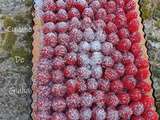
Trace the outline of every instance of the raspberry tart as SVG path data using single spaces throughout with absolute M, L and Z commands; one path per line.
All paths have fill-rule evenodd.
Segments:
M 144 32 L 143 34 L 138 2 L 138 0 L 35 0 L 34 10 L 33 59 L 33 84 L 32 88 L 33 92 L 32 115 L 33 120 L 158 120 L 158 115 L 156 112 L 154 105 L 154 99 L 152 95 L 152 90 L 147 52 L 145 45 Z

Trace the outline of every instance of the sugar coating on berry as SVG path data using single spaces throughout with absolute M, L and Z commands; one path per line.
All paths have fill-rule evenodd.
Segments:
M 130 97 L 128 93 L 124 92 L 120 92 L 117 94 L 118 100 L 119 98 L 120 104 L 122 104 L 127 105 L 130 101 Z
M 124 28 L 121 28 L 118 32 L 119 38 L 122 38 L 120 39 L 124 38 L 128 38 L 129 37 L 129 33 L 128 29 Z
M 91 62 L 89 63 L 92 65 L 100 65 L 102 62 L 103 56 L 101 52 L 93 52 L 91 57 L 90 58 Z
M 82 78 L 86 79 L 90 77 L 91 73 L 91 69 L 90 71 L 87 67 L 81 67 L 77 69 L 77 75 Z
M 68 19 L 68 15 L 66 10 L 62 9 L 60 9 L 57 13 L 58 20 L 61 21 L 66 21 Z
M 62 71 L 60 70 L 53 70 L 52 73 L 52 79 L 53 83 L 62 83 L 64 80 L 64 75 Z
M 57 35 L 54 33 L 49 33 L 45 35 L 44 38 L 44 43 L 46 46 L 50 46 L 49 45 L 53 47 L 55 47 L 57 44 Z
M 107 117 L 106 115 L 107 120 L 118 120 L 119 119 L 119 115 L 118 111 L 112 108 L 107 108 Z
M 90 28 L 86 28 L 84 31 L 83 35 L 85 40 L 89 42 L 94 40 L 95 36 L 93 30 Z
M 54 32 L 56 27 L 54 23 L 52 22 L 48 22 L 44 24 L 42 30 L 43 28 L 43 33 L 48 34 L 46 33 Z
M 129 104 L 131 105 L 130 106 L 132 110 L 134 115 L 138 116 L 142 114 L 144 111 L 144 107 L 142 103 L 140 102 L 133 102 Z
M 88 43 L 90 42 L 85 41 L 81 41 L 79 45 L 79 51 L 82 52 L 89 52 L 91 47 L 92 46 Z
M 101 49 L 101 45 L 100 41 L 96 40 L 97 41 L 92 41 L 91 44 L 91 51 L 100 51 Z
M 131 90 L 129 89 L 134 89 L 136 85 L 137 82 L 135 78 L 131 75 L 128 75 L 124 76 L 122 80 L 124 87 L 125 88 Z
M 80 99 L 79 95 L 75 93 L 76 94 L 73 94 L 67 97 L 66 99 L 66 103 L 69 109 L 70 108 L 75 108 L 79 107 L 80 103 Z
M 47 86 L 43 85 L 39 85 L 38 87 L 37 85 L 37 90 L 36 91 L 38 96 L 42 97 L 46 97 L 50 95 L 51 91 L 51 87 L 50 87 L 46 85 Z
M 83 37 L 83 33 L 79 30 L 77 28 L 73 28 L 75 29 L 72 29 L 70 33 L 70 37 L 71 41 L 78 42 L 80 42 L 81 41 Z
M 95 12 L 99 9 L 100 9 L 101 6 L 99 1 L 97 0 L 95 0 L 91 2 L 90 6 L 93 10 Z
M 77 80 L 73 79 L 69 79 L 65 84 L 67 88 L 67 92 L 69 95 L 75 93 L 78 88 L 77 87 L 77 82 L 78 84 Z
M 85 8 L 83 11 L 82 16 L 84 17 L 88 17 L 93 18 L 94 16 L 94 15 L 93 11 L 91 7 L 87 7 L 89 8 Z
M 93 24 L 91 18 L 87 17 L 84 17 L 81 21 L 81 26 L 82 30 L 85 30 L 87 28 L 92 28 Z
M 105 56 L 102 63 L 102 67 L 104 68 L 108 67 L 112 67 L 114 64 L 114 60 L 109 56 Z
M 51 71 L 52 70 L 52 66 L 50 65 L 52 65 L 52 61 L 46 58 L 42 58 L 44 59 L 40 59 L 37 67 L 39 69 L 37 70 L 44 71 Z
M 125 68 L 123 64 L 119 62 L 119 63 L 114 64 L 113 69 L 114 67 L 114 70 L 120 75 L 118 76 L 123 76 L 125 71 Z
M 54 84 L 52 87 L 52 92 L 53 96 L 64 96 L 66 92 L 66 86 L 62 84 Z
M 110 81 L 109 80 L 99 79 L 98 82 L 98 87 L 100 90 L 108 92 L 110 87 Z
M 95 21 L 94 20 L 94 24 L 98 32 L 98 30 L 103 30 L 106 26 L 105 22 L 103 21 L 105 20 L 99 19 Z
M 108 42 L 110 42 L 114 45 L 118 44 L 119 40 L 119 38 L 117 34 L 115 33 L 110 33 L 108 36 Z
M 65 110 L 66 106 L 66 103 L 64 99 L 59 97 L 55 97 L 54 99 L 53 97 L 52 104 L 52 109 L 57 112 L 61 112 Z
M 77 57 L 78 65 L 83 66 L 87 66 L 89 64 L 90 60 L 88 55 L 83 53 L 81 53 L 77 55 Z
M 56 24 L 57 32 L 62 33 L 66 32 L 67 31 L 69 26 L 68 27 L 68 23 L 64 22 L 59 22 Z
M 75 65 L 77 61 L 77 54 L 74 52 L 70 52 L 72 53 L 67 53 L 65 56 L 65 62 L 70 65 Z
M 94 120 L 105 120 L 106 118 L 106 113 L 104 109 L 100 107 L 96 107 L 92 109 L 94 110 L 93 111 L 92 115 Z
M 80 17 L 80 13 L 78 9 L 74 8 L 71 8 L 68 12 L 69 19 L 70 18 L 76 17 L 79 18 Z
M 69 25 L 69 30 L 71 30 L 75 28 L 79 29 L 81 27 L 81 23 L 77 17 L 74 17 L 70 20 Z
M 113 22 L 109 22 L 106 24 L 106 28 L 105 29 L 107 33 L 110 33 L 117 32 L 117 28 L 115 24 Z
M 94 65 L 96 66 L 92 66 L 92 71 L 91 76 L 94 78 L 98 79 L 102 77 L 103 71 L 101 66 L 99 65 Z
M 100 8 L 97 12 L 96 15 L 96 19 L 100 19 L 105 20 L 105 18 L 107 15 L 106 10 L 104 8 Z
M 87 86 L 88 90 L 92 91 L 97 89 L 98 87 L 98 81 L 97 83 L 96 79 L 92 78 L 90 79 L 88 79 L 87 82 Z
M 102 45 L 102 51 L 104 55 L 110 55 L 113 49 L 113 44 L 109 42 L 104 42 Z
M 58 36 L 58 43 L 65 46 L 68 46 L 68 44 L 70 40 L 69 35 L 65 33 L 60 33 Z
M 54 49 L 50 46 L 46 46 L 48 47 L 43 47 L 40 54 L 42 57 L 48 58 L 52 58 L 54 53 Z
M 86 92 L 83 93 L 83 95 L 82 93 L 80 97 L 81 101 L 80 102 L 81 106 L 86 107 L 91 107 L 93 102 L 93 97 L 90 93 Z
M 37 99 L 37 103 L 36 103 L 39 110 L 43 110 L 46 111 L 50 109 L 51 108 L 51 104 L 52 104 L 50 100 L 47 98 L 43 98 L 41 99 Z
M 46 84 L 51 81 L 51 76 L 49 72 L 40 72 L 36 75 L 36 79 L 40 82 L 42 83 L 40 84 Z
M 119 100 L 115 93 L 111 92 L 110 92 L 106 94 L 106 98 L 105 102 L 106 100 L 106 105 L 110 107 L 115 107 L 119 104 Z
M 67 120 L 67 118 L 65 114 L 61 112 L 54 112 L 52 115 L 52 119 L 55 120 Z
M 112 59 L 116 62 L 121 62 L 121 61 L 123 57 L 121 52 L 117 50 L 113 50 L 111 53 L 111 55 Z
M 123 83 L 119 80 L 115 80 L 111 82 L 110 86 L 110 90 L 115 93 L 120 92 L 118 91 L 122 91 L 123 87 Z
M 92 116 L 92 110 L 89 108 L 81 108 L 80 111 L 80 119 L 85 120 L 90 120 Z
M 108 80 L 115 80 L 120 76 L 118 74 L 114 69 L 110 68 L 106 68 L 104 74 L 104 78 Z
M 123 55 L 123 56 L 122 60 L 123 64 L 127 65 L 128 64 L 132 64 L 133 63 L 135 59 L 134 55 L 130 52 L 125 52 Z
M 55 11 L 56 9 L 56 5 L 54 1 L 52 0 L 45 0 L 43 3 L 43 10 L 46 11 Z
M 124 105 L 123 105 L 119 107 L 119 116 L 123 119 L 130 119 L 133 113 L 132 109 L 128 106 Z
M 102 107 L 105 105 L 105 92 L 100 90 L 98 90 L 93 93 L 94 97 L 94 104 L 95 102 L 97 106 Z
M 64 76 L 67 78 L 75 78 L 76 73 L 76 69 L 75 66 L 71 65 L 69 65 L 65 67 L 64 70 Z
M 95 39 L 96 41 L 105 42 L 105 41 L 107 37 L 106 32 L 105 34 L 104 30 L 98 30 L 95 34 Z
M 79 120 L 80 117 L 79 112 L 77 109 L 71 108 L 73 109 L 68 109 L 66 113 L 68 119 L 71 120 Z
M 65 66 L 65 62 L 63 58 L 61 57 L 57 57 L 53 59 L 55 60 L 52 61 L 52 65 L 54 69 L 60 69 L 64 67 Z
M 66 1 L 65 3 L 64 0 L 57 0 L 56 3 L 57 9 L 65 9 L 66 5 Z

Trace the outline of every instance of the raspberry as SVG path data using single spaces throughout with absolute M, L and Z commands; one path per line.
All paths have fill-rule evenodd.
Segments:
M 132 43 L 139 43 L 141 40 L 141 34 L 139 32 L 135 32 L 130 35 L 130 39 Z
M 64 73 L 63 75 L 62 71 L 58 70 L 53 70 L 52 73 L 52 81 L 55 83 L 62 83 L 64 80 Z
M 54 14 L 52 11 L 48 11 L 44 12 L 44 13 L 42 17 L 42 18 L 45 23 L 48 22 L 54 22 L 54 24 L 57 20 L 57 16 L 56 18 L 55 12 Z
M 65 110 L 66 106 L 65 100 L 63 98 L 59 97 L 55 97 L 54 99 L 53 97 L 52 104 L 52 109 L 57 112 L 61 112 Z
M 123 39 L 124 38 L 128 38 L 129 37 L 129 33 L 128 29 L 124 28 L 121 28 L 118 32 L 119 38 Z
M 51 108 L 51 104 L 52 104 L 50 100 L 46 98 L 41 98 L 43 99 L 37 99 L 37 104 L 36 102 L 38 109 L 38 110 L 42 111 L 46 111 L 50 109 Z
M 154 99 L 146 95 L 142 96 L 142 97 L 140 101 L 142 103 L 143 103 L 144 108 L 147 109 L 153 106 L 154 104 Z
M 103 71 L 101 66 L 99 65 L 94 65 L 96 66 L 92 66 L 92 71 L 91 76 L 94 78 L 98 79 L 102 77 Z
M 132 63 L 133 64 L 126 65 L 125 70 L 125 74 L 128 75 L 136 75 L 137 71 L 138 71 L 136 66 Z
M 79 107 L 80 103 L 80 98 L 78 94 L 73 94 L 69 96 L 66 98 L 66 103 L 69 109 L 70 108 L 75 108 Z
M 105 31 L 108 33 L 117 32 L 117 28 L 115 24 L 112 22 L 108 22 L 106 25 Z
M 83 17 L 87 17 L 94 18 L 94 14 L 92 8 L 88 7 L 90 8 L 85 8 L 82 14 Z
M 81 41 L 79 45 L 79 51 L 82 52 L 89 52 L 91 47 L 89 43 L 86 41 Z
M 57 10 L 61 9 L 65 9 L 66 7 L 66 2 L 63 0 L 57 0 L 56 2 Z
M 105 95 L 104 91 L 96 90 L 98 91 L 96 91 L 93 93 L 94 97 L 94 103 L 96 103 L 96 105 L 100 107 L 105 105 Z
M 79 92 L 83 92 L 87 90 L 87 86 L 85 80 L 78 80 L 79 85 L 78 86 L 78 90 Z
M 92 56 L 90 57 L 90 61 L 91 63 L 89 64 L 94 65 L 100 65 L 102 62 L 103 54 L 102 56 L 101 52 L 93 52 Z
M 98 30 L 95 34 L 95 40 L 102 42 L 106 42 L 105 41 L 107 37 L 105 31 L 101 30 Z
M 70 37 L 71 41 L 76 42 L 80 42 L 81 41 L 83 37 L 83 33 L 79 30 L 77 28 L 73 28 L 75 29 L 72 29 L 70 33 Z
M 100 9 L 101 5 L 99 1 L 97 0 L 95 0 L 91 2 L 90 6 L 95 13 L 99 10 L 97 9 Z
M 70 9 L 74 6 L 74 2 L 76 1 L 72 0 L 66 0 L 66 6 L 69 10 Z
M 134 115 L 138 116 L 142 114 L 144 110 L 144 107 L 142 103 L 140 102 L 132 102 L 131 104 L 130 102 L 130 107 L 132 110 Z
M 60 96 L 61 97 L 65 95 L 66 91 L 66 86 L 62 84 L 53 84 L 52 89 L 52 94 L 55 96 Z
M 107 91 L 105 92 L 109 91 L 110 87 L 110 83 L 109 80 L 107 80 L 99 79 L 98 82 L 98 88 L 103 91 Z
M 116 62 L 120 62 L 122 59 L 122 55 L 120 51 L 116 50 L 112 51 L 111 54 L 113 56 L 111 56 L 114 61 Z
M 45 58 L 52 58 L 54 53 L 54 51 L 52 47 L 48 46 L 43 48 L 42 49 L 40 55 Z
M 81 26 L 82 30 L 86 29 L 87 28 L 91 28 L 93 25 L 91 18 L 87 17 L 83 18 L 83 20 L 81 22 Z
M 40 72 L 36 75 L 36 79 L 42 83 L 40 84 L 44 84 L 42 85 L 49 83 L 51 81 L 51 77 L 50 73 L 46 72 Z
M 142 116 L 144 116 L 142 117 L 146 120 L 158 120 L 158 115 L 155 111 L 150 108 L 151 109 L 146 109 Z
M 91 51 L 100 51 L 101 49 L 101 45 L 100 41 L 96 40 L 97 41 L 92 41 L 91 44 Z
M 64 67 L 65 66 L 65 62 L 63 58 L 61 57 L 55 57 L 53 60 L 52 65 L 54 69 L 60 69 Z
M 86 28 L 84 31 L 83 35 L 85 40 L 89 42 L 94 40 L 95 36 L 93 30 L 90 28 Z
M 113 69 L 109 68 L 106 68 L 105 70 L 104 77 L 105 79 L 110 80 L 116 80 L 119 76 L 117 72 Z
M 58 45 L 57 47 L 56 45 L 54 52 L 56 56 L 62 56 L 63 57 L 67 52 L 67 51 L 66 47 L 62 45 Z
M 106 23 L 111 22 L 109 21 L 114 22 L 116 16 L 113 14 L 107 14 L 105 20 Z
M 43 28 L 43 33 L 46 34 L 50 32 L 54 32 L 55 30 L 55 24 L 51 22 L 48 22 L 44 24 L 42 30 Z
M 130 101 L 130 97 L 128 93 L 124 92 L 119 92 L 117 96 L 120 102 L 120 104 L 122 104 L 127 105 Z
M 132 109 L 129 107 L 125 105 L 121 105 L 119 108 L 119 116 L 123 119 L 125 120 L 130 119 L 133 113 Z
M 79 29 L 81 27 L 81 23 L 77 17 L 73 17 L 70 21 L 69 26 L 69 30 L 71 30 L 75 28 Z
M 136 76 L 137 79 L 140 80 L 144 80 L 148 78 L 150 74 L 149 69 L 147 68 L 140 68 L 137 73 Z
M 45 35 L 44 38 L 44 45 L 49 46 L 55 47 L 57 44 L 57 35 L 54 33 L 49 33 Z
M 122 15 L 126 16 L 125 13 L 124 9 L 122 8 L 120 8 L 118 7 L 115 14 L 118 15 Z
M 67 92 L 69 95 L 75 93 L 78 88 L 77 84 L 78 86 L 78 81 L 73 79 L 69 79 L 66 83 L 67 84 L 65 84 L 67 88 Z
M 151 89 L 151 85 L 148 83 L 144 81 L 140 81 L 138 82 L 136 87 L 140 89 L 142 93 L 146 93 L 150 91 Z
M 129 92 L 131 100 L 132 101 L 137 101 L 141 99 L 142 95 L 140 90 L 136 88 L 129 91 Z
M 135 57 L 134 59 L 134 55 L 130 52 L 125 52 L 123 55 L 123 59 L 122 60 L 123 64 L 128 65 L 134 63 Z
M 70 40 L 69 35 L 65 33 L 60 33 L 58 36 L 58 43 L 65 46 L 68 46 L 68 44 Z
M 133 115 L 131 119 L 132 120 L 146 120 L 141 116 L 135 116 Z
M 64 22 L 59 22 L 56 24 L 57 32 L 62 33 L 67 32 L 69 25 L 68 27 L 68 23 Z
M 95 17 L 97 18 L 95 19 L 100 19 L 105 20 L 105 19 L 107 15 L 106 10 L 104 8 L 100 8 L 97 12 Z
M 108 42 L 110 42 L 114 45 L 118 44 L 119 40 L 119 38 L 117 34 L 115 33 L 110 33 L 108 36 Z
M 76 42 L 69 42 L 68 44 L 68 48 L 69 52 L 77 52 L 78 50 L 78 46 Z
M 118 63 L 114 65 L 114 70 L 120 75 L 118 76 L 123 76 L 125 71 L 124 65 L 122 63 Z
M 113 1 L 108 1 L 104 6 L 107 11 L 107 13 L 114 13 L 116 10 L 116 3 Z
M 79 13 L 78 9 L 74 8 L 72 8 L 68 11 L 68 15 L 70 19 L 74 17 L 80 18 L 80 11 Z
M 58 22 L 59 21 L 64 21 L 68 20 L 68 14 L 66 10 L 62 9 L 60 9 L 57 13 Z
M 91 94 L 87 92 L 83 92 L 85 93 L 81 94 L 80 98 L 81 100 L 80 104 L 82 104 L 80 105 L 84 107 L 88 107 L 92 106 L 93 100 L 93 98 Z
M 48 114 L 50 113 L 46 111 L 40 111 L 34 114 L 36 115 L 34 116 L 36 120 L 51 120 L 52 117 Z
M 56 5 L 54 1 L 52 0 L 45 0 L 43 3 L 43 10 L 46 11 L 55 11 L 56 9 Z
M 100 107 L 97 107 L 93 108 L 93 110 L 92 114 L 93 120 L 105 120 L 106 118 L 106 113 L 104 109 Z
M 138 17 L 138 14 L 136 10 L 131 10 L 127 12 L 126 16 L 128 21 L 132 21 L 130 20 L 135 19 Z
M 148 59 L 141 57 L 137 57 L 135 61 L 135 65 L 139 68 L 145 68 L 149 67 Z
M 118 111 L 113 108 L 107 108 L 107 117 L 106 115 L 107 120 L 119 120 L 119 116 Z
M 126 10 L 127 11 L 132 10 L 136 8 L 136 2 L 133 0 L 129 0 L 126 4 L 125 8 Z
M 68 109 L 66 113 L 68 120 L 79 120 L 80 115 L 79 117 L 79 111 L 77 109 L 71 108 L 73 109 Z
M 98 81 L 97 83 L 96 79 L 92 78 L 90 79 L 88 79 L 87 82 L 87 87 L 89 91 L 92 91 L 97 89 L 98 87 Z
M 111 82 L 110 87 L 111 91 L 116 93 L 120 91 L 122 91 L 123 87 L 123 83 L 119 80 L 115 80 Z
M 125 15 L 119 14 L 120 15 L 116 15 L 114 22 L 117 27 L 120 28 L 125 27 L 127 23 L 127 19 L 126 19 Z
M 142 55 L 142 51 L 139 43 L 133 43 L 131 49 L 131 50 L 135 57 L 140 56 Z
M 78 10 L 82 13 L 82 11 L 83 11 L 86 6 L 87 8 L 87 4 L 88 5 L 86 0 L 76 0 L 75 5 Z
M 92 112 L 90 108 L 81 108 L 80 113 L 80 119 L 83 120 L 90 120 L 92 116 Z
M 65 67 L 64 70 L 64 76 L 67 78 L 74 78 L 76 74 L 76 70 L 75 66 L 69 65 Z
M 124 76 L 124 78 L 122 80 L 124 87 L 125 88 L 131 90 L 129 89 L 134 89 L 136 85 L 136 80 L 133 76 L 129 75 L 128 75 Z
M 105 28 L 106 26 L 105 22 L 103 21 L 105 20 L 99 19 L 97 20 L 95 20 L 94 23 L 95 27 L 97 30 L 101 30 Z
M 68 65 L 75 65 L 77 61 L 77 54 L 73 52 L 69 53 L 68 52 L 65 56 L 65 60 Z
M 52 120 L 67 120 L 67 118 L 65 114 L 61 112 L 54 112 L 52 115 Z
M 46 85 L 47 86 L 42 85 L 38 85 L 36 91 L 38 96 L 42 97 L 46 98 L 45 97 L 49 96 L 51 92 L 51 88 L 50 87 Z
M 125 38 L 123 39 L 121 39 L 118 44 L 117 46 L 118 50 L 123 51 L 121 52 L 125 52 L 129 50 L 131 46 L 131 41 L 129 39 Z
M 125 3 L 124 0 L 115 0 L 118 7 L 123 8 L 124 8 Z
M 104 55 L 110 55 L 113 49 L 113 44 L 109 42 L 104 42 L 102 45 L 102 51 Z
M 89 63 L 90 62 L 89 58 L 90 57 L 86 54 L 81 53 L 77 55 L 77 59 L 78 65 L 83 66 L 87 66 Z
M 114 64 L 114 63 L 113 59 L 109 56 L 105 56 L 102 63 L 102 67 L 104 68 L 108 67 L 112 67 Z
M 130 21 L 128 27 L 130 32 L 132 33 L 138 31 L 139 27 L 139 21 L 136 19 L 134 19 Z
M 39 60 L 38 67 L 37 65 L 38 70 L 43 71 L 51 71 L 52 69 L 52 65 L 51 67 L 52 63 L 51 60 L 50 60 L 46 58 L 43 58 Z
M 81 67 L 77 69 L 77 75 L 81 78 L 86 79 L 90 77 L 91 73 L 91 71 L 86 67 Z
M 105 101 L 106 105 L 111 107 L 115 107 L 119 104 L 119 100 L 117 96 L 114 94 L 116 93 L 110 92 L 106 94 L 106 98 Z

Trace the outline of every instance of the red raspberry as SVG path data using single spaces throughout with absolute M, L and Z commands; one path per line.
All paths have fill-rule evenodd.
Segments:
M 58 43 L 65 46 L 68 46 L 68 44 L 70 40 L 69 35 L 65 33 L 60 33 L 58 36 Z
M 119 80 L 115 80 L 113 81 L 112 81 L 110 85 L 110 89 L 111 91 L 116 93 L 120 91 L 122 91 L 123 87 L 123 83 Z
M 138 116 L 142 114 L 144 111 L 144 107 L 142 103 L 140 102 L 132 102 L 130 103 L 130 107 L 132 110 L 134 115 Z
M 135 116 L 133 115 L 131 119 L 132 120 L 146 120 L 141 116 Z
M 87 107 L 91 107 L 93 102 L 93 97 L 90 93 L 86 92 L 82 93 L 84 94 L 81 94 L 80 98 L 81 100 L 80 104 L 82 105 L 80 106 Z
M 81 26 L 82 30 L 86 29 L 87 28 L 91 28 L 93 25 L 91 18 L 87 17 L 83 18 L 83 20 L 81 22 Z
M 104 42 L 102 45 L 102 51 L 104 55 L 110 55 L 113 49 L 113 44 L 109 42 Z
M 106 32 L 103 30 L 102 29 L 98 30 L 95 34 L 95 40 L 102 42 L 105 42 L 107 37 Z
M 67 32 L 69 25 L 68 27 L 68 23 L 64 22 L 59 22 L 56 24 L 57 32 L 62 33 Z
M 48 58 L 52 58 L 54 53 L 54 49 L 52 47 L 48 46 L 43 48 L 42 47 L 41 54 L 40 52 L 41 57 Z
M 118 44 L 119 40 L 119 38 L 117 34 L 115 33 L 110 33 L 108 36 L 108 41 L 112 43 L 114 45 Z
M 85 80 L 78 80 L 78 85 L 79 83 L 78 88 L 79 93 L 80 92 L 83 92 L 87 90 L 87 86 Z
M 58 22 L 59 21 L 64 21 L 68 20 L 68 14 L 66 10 L 62 9 L 60 9 L 57 13 Z
M 39 69 L 37 70 L 44 71 L 51 71 L 52 70 L 52 66 L 50 65 L 52 65 L 52 61 L 46 58 L 43 58 L 39 60 L 37 68 Z
M 108 80 L 116 80 L 119 76 L 117 72 L 113 69 L 110 68 L 106 68 L 104 75 L 104 78 Z
M 52 73 L 52 81 L 55 83 L 62 83 L 64 80 L 64 73 L 63 75 L 62 71 L 58 70 L 53 70 Z
M 94 97 L 94 104 L 95 102 L 97 106 L 101 107 L 105 105 L 105 95 L 104 91 L 96 90 L 98 91 L 96 91 L 93 93 Z
M 37 106 L 37 109 L 41 111 L 46 111 L 50 110 L 50 109 L 52 105 L 50 104 L 52 104 L 50 100 L 47 98 L 43 98 L 41 99 L 37 99 L 37 104 L 36 102 Z
M 142 115 L 145 120 L 158 120 L 158 115 L 151 107 L 150 109 L 146 109 L 144 113 Z
M 122 60 L 123 64 L 128 65 L 134 63 L 135 57 L 134 59 L 134 55 L 130 52 L 125 52 L 123 55 L 123 59 Z
M 73 17 L 70 21 L 69 26 L 69 30 L 71 30 L 75 28 L 79 29 L 81 27 L 81 23 L 77 17 Z
M 42 85 L 38 85 L 36 88 L 37 95 L 41 97 L 45 97 L 44 98 L 49 96 L 51 92 L 51 88 L 47 85 L 46 86 Z
M 58 45 L 57 47 L 56 45 L 54 52 L 56 56 L 62 56 L 63 57 L 67 52 L 67 51 L 66 47 L 62 45 Z
M 66 98 L 66 103 L 69 109 L 70 108 L 75 108 L 79 107 L 80 103 L 80 98 L 78 94 L 73 94 L 69 96 Z
M 54 99 L 53 97 L 52 104 L 52 109 L 56 112 L 61 112 L 65 110 L 66 106 L 65 100 L 63 98 L 59 97 L 55 97 Z
M 119 92 L 117 96 L 120 102 L 120 104 L 122 104 L 127 105 L 130 101 L 130 97 L 128 93 L 124 92 Z
M 61 57 L 55 57 L 53 60 L 52 65 L 54 69 L 60 69 L 64 67 L 65 66 L 65 62 L 63 58 Z
M 50 82 L 51 81 L 51 77 L 50 73 L 46 72 L 40 72 L 36 75 L 36 79 L 40 82 L 42 83 L 40 84 L 46 84 Z
M 133 101 L 137 101 L 141 99 L 142 95 L 140 90 L 136 88 L 131 90 L 130 89 L 129 94 L 132 102 Z
M 75 66 L 69 65 L 65 67 L 64 70 L 64 76 L 67 78 L 74 78 L 76 74 L 76 70 Z
M 43 20 L 45 23 L 48 22 L 54 22 L 54 24 L 57 20 L 57 16 L 56 18 L 55 12 L 54 14 L 52 11 L 46 11 L 45 13 L 44 11 L 43 17 L 42 15 Z
M 69 95 L 75 93 L 78 88 L 78 81 L 73 79 L 69 79 L 66 83 L 67 84 L 65 84 L 67 88 L 67 92 Z
M 66 0 L 66 6 L 69 10 L 70 9 L 74 6 L 75 1 L 73 0 Z
M 67 118 L 65 114 L 61 112 L 54 112 L 52 115 L 52 120 L 67 120 Z
M 124 15 L 125 17 L 125 12 L 123 8 L 120 8 L 118 7 L 115 14 L 118 15 Z
M 126 4 L 125 8 L 126 10 L 127 11 L 132 10 L 136 8 L 136 2 L 133 0 L 129 0 Z
M 105 120 L 106 118 L 106 113 L 104 109 L 100 107 L 97 107 L 93 108 L 93 110 L 92 114 L 93 120 Z
M 140 81 L 138 82 L 136 87 L 140 89 L 142 93 L 146 93 L 150 91 L 151 89 L 151 85 L 148 83 L 144 81 Z
M 116 3 L 113 1 L 108 1 L 104 6 L 108 14 L 109 13 L 114 13 L 116 10 Z
M 74 8 L 72 8 L 68 11 L 68 15 L 70 19 L 74 17 L 80 18 L 80 11 L 79 13 L 78 9 Z
M 71 108 L 73 109 L 68 109 L 66 113 L 67 117 L 68 120 L 79 120 L 80 115 L 79 117 L 79 111 L 77 109 Z
M 45 0 L 43 3 L 43 10 L 46 11 L 55 11 L 56 9 L 56 5 L 54 1 L 52 0 Z
M 50 116 L 48 111 L 39 111 L 37 112 L 36 112 L 34 116 L 36 120 L 51 120 L 52 116 L 51 118 L 51 114 Z
M 129 37 L 129 33 L 128 29 L 124 28 L 121 28 L 118 32 L 118 33 L 120 39 L 127 38 Z
M 111 52 L 112 58 L 115 62 L 120 62 L 122 60 L 122 56 L 121 52 L 117 50 L 114 50 Z
M 101 5 L 99 1 L 97 0 L 95 0 L 91 2 L 90 5 L 90 6 L 95 13 L 98 11 L 99 8 L 100 10 L 101 6 Z
M 69 53 L 68 52 L 65 56 L 65 60 L 68 65 L 75 65 L 77 61 L 77 54 L 73 52 Z
M 93 91 L 97 89 L 98 87 L 98 81 L 97 83 L 96 79 L 92 78 L 90 79 L 88 79 L 87 82 L 87 86 L 89 91 Z
M 106 23 L 110 22 L 114 22 L 116 16 L 113 14 L 107 14 L 105 20 Z
M 114 65 L 114 70 L 120 75 L 118 76 L 123 76 L 125 71 L 125 68 L 123 64 L 122 63 L 118 63 Z
M 131 90 L 129 89 L 134 89 L 136 85 L 136 80 L 133 76 L 129 75 L 125 76 L 124 77 L 122 80 L 124 87 L 125 88 Z
M 139 43 L 133 43 L 131 49 L 131 50 L 135 57 L 143 55 L 142 54 L 142 52 L 141 47 Z
M 114 21 L 116 26 L 119 28 L 125 27 L 127 23 L 127 19 L 126 19 L 125 15 L 119 14 L 118 16 L 117 14 Z
M 87 1 L 85 0 L 76 0 L 75 5 L 78 10 L 82 13 L 82 12 L 84 9 L 84 8 L 88 6 Z
M 125 70 L 125 74 L 128 75 L 136 75 L 137 71 L 138 71 L 136 66 L 132 63 L 133 64 L 126 65 Z
M 85 8 L 82 14 L 83 17 L 87 17 L 94 18 L 94 13 L 92 9 L 93 8 L 88 7 L 90 8 Z
M 148 59 L 146 58 L 141 57 L 137 57 L 135 61 L 136 66 L 139 68 L 144 68 L 149 67 Z
M 79 51 L 81 52 L 85 52 L 85 53 L 90 51 L 91 46 L 90 45 L 87 41 L 81 41 L 79 45 Z
M 115 94 L 116 93 L 110 92 L 106 94 L 106 98 L 105 101 L 106 105 L 112 107 L 116 107 L 119 103 L 120 102 L 118 98 Z
M 118 111 L 113 108 L 107 108 L 107 117 L 106 115 L 107 120 L 119 120 L 119 115 Z
M 83 35 L 85 40 L 89 42 L 94 40 L 95 37 L 94 32 L 91 28 L 86 28 L 84 31 Z
M 132 43 L 139 43 L 141 40 L 141 34 L 139 32 L 135 32 L 130 35 L 130 39 Z
M 89 44 L 91 44 L 91 51 L 100 51 L 101 49 L 101 45 L 100 41 L 96 40 L 94 41 L 93 41 Z
M 91 73 L 91 71 L 86 67 L 81 67 L 77 69 L 77 75 L 81 78 L 86 79 L 90 77 Z
M 126 16 L 128 21 L 132 21 L 130 20 L 134 19 L 138 17 L 138 14 L 136 10 L 131 10 L 127 12 Z
M 95 29 L 100 30 L 104 29 L 106 26 L 105 22 L 103 21 L 105 20 L 99 19 L 97 20 L 95 20 L 94 23 Z
M 57 0 L 56 2 L 57 10 L 61 9 L 65 9 L 66 7 L 66 2 L 63 0 Z
M 83 66 L 87 66 L 89 63 L 90 62 L 89 58 L 90 57 L 86 54 L 81 53 L 77 55 L 77 57 L 78 65 Z
M 132 109 L 129 107 L 125 105 L 121 105 L 119 108 L 119 115 L 122 119 L 126 120 L 130 119 L 133 113 Z
M 101 66 L 99 65 L 94 65 L 96 66 L 92 66 L 92 71 L 91 76 L 96 79 L 98 79 L 102 77 L 103 71 Z
M 44 45 L 49 46 L 55 47 L 57 44 L 57 35 L 54 33 L 49 33 L 45 35 L 44 38 Z
M 107 15 L 106 10 L 104 8 L 100 8 L 97 12 L 95 18 L 96 16 L 97 21 L 99 19 L 105 20 L 105 19 Z
M 115 24 L 112 22 L 108 22 L 106 25 L 105 31 L 108 33 L 117 32 L 117 28 Z
M 53 84 L 52 89 L 52 94 L 55 96 L 60 96 L 61 97 L 65 95 L 66 91 L 66 86 L 62 84 Z
M 112 67 L 114 64 L 114 60 L 109 56 L 105 56 L 102 63 L 102 67 L 104 68 L 108 67 Z
M 77 52 L 78 50 L 78 46 L 76 42 L 69 42 L 68 44 L 68 48 L 69 52 Z
M 124 8 L 125 3 L 124 0 L 115 0 L 118 7 L 123 8 Z
M 123 51 L 121 52 L 125 52 L 129 50 L 131 46 L 131 41 L 129 39 L 125 38 L 123 39 L 121 39 L 118 44 L 117 46 L 118 50 Z
M 140 101 L 143 103 L 145 109 L 147 109 L 153 106 L 154 104 L 154 99 L 149 96 L 146 95 L 142 96 L 142 97 Z
M 80 119 L 83 120 L 90 120 L 92 116 L 92 110 L 89 108 L 81 108 L 80 113 Z
M 149 69 L 147 68 L 143 68 L 139 69 L 136 75 L 136 78 L 139 80 L 144 80 L 148 78 L 150 74 Z
M 99 79 L 98 82 L 98 87 L 100 90 L 108 92 L 110 88 L 110 84 L 109 80 L 107 80 Z
M 44 24 L 42 30 L 43 28 L 43 33 L 46 34 L 50 32 L 54 32 L 55 30 L 55 24 L 51 22 L 48 22 Z
M 80 42 L 81 41 L 83 37 L 83 33 L 79 30 L 77 28 L 73 28 L 75 29 L 72 29 L 70 33 L 69 32 L 71 41 L 78 42 Z
M 134 19 L 130 21 L 128 27 L 130 32 L 132 33 L 138 31 L 139 27 L 139 21 L 136 19 Z

